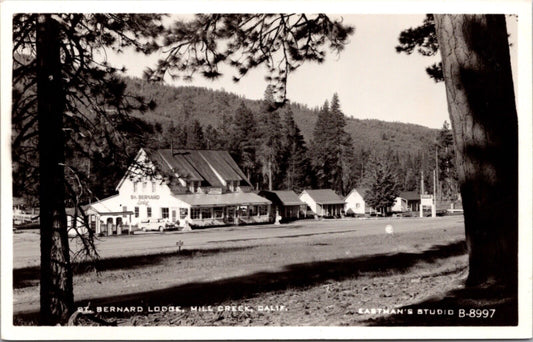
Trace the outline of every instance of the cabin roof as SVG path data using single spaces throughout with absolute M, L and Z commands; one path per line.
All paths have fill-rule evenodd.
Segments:
M 343 204 L 345 203 L 344 199 L 343 199 L 332 190 L 330 189 L 315 189 L 311 190 L 305 190 L 301 193 L 307 193 L 316 203 L 321 204 Z
M 291 206 L 304 205 L 306 202 L 301 201 L 298 196 L 294 191 L 290 190 L 278 190 L 268 191 L 264 190 L 264 191 L 259 192 L 259 195 L 267 198 L 273 201 L 281 204 L 285 206 Z

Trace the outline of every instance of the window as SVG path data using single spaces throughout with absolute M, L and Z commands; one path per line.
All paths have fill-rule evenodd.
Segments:
M 258 212 L 258 207 L 253 205 L 253 206 L 248 207 L 250 208 L 250 210 L 249 215 L 252 216 L 256 216 Z
M 195 193 L 199 192 L 199 190 L 200 182 L 195 181 L 191 181 L 189 184 L 189 190 L 191 193 Z
M 152 187 L 152 191 L 153 193 L 156 192 L 156 182 L 154 181 L 151 182 Z
M 208 219 L 212 218 L 211 208 L 203 208 L 202 207 L 201 212 L 202 219 Z
M 192 208 L 191 211 L 191 219 L 199 219 L 200 217 L 200 208 Z
M 232 218 L 235 217 L 235 207 L 227 207 L 227 216 L 228 218 Z
M 138 182 L 133 182 L 133 191 L 136 192 L 138 191 Z
M 167 207 L 165 208 L 161 208 L 161 215 L 163 219 L 168 219 L 169 217 L 169 208 Z
M 361 204 L 360 203 L 356 203 L 356 207 L 358 210 L 361 206 Z
M 240 217 L 244 217 L 248 216 L 248 207 L 246 206 L 240 206 L 239 209 L 239 215 Z
M 188 213 L 188 209 L 186 208 L 180 208 L 180 219 L 185 219 L 187 217 Z
M 214 210 L 214 217 L 218 219 L 223 218 L 224 214 L 224 210 L 223 207 L 215 207 Z
M 147 186 L 147 182 L 145 181 L 143 181 L 142 186 L 143 192 L 146 191 Z
M 149 219 L 152 215 L 152 209 L 151 207 L 147 207 L 147 216 Z
M 268 209 L 267 211 L 267 206 L 265 205 L 260 205 L 258 209 L 259 209 L 259 215 L 267 215 Z
M 134 207 L 135 217 L 136 218 L 140 217 L 139 216 L 139 207 Z
M 127 210 L 127 206 L 123 206 L 123 212 L 126 212 Z

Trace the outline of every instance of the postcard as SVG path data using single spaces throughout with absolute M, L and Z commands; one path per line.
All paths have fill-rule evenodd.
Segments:
M 532 153 L 531 116 L 531 2 L 515 0 L 486 2 L 286 1 L 182 1 L 170 2 L 124 1 L 2 1 L 2 101 L 2 338 L 13 340 L 60 339 L 204 339 L 384 339 L 531 338 Z

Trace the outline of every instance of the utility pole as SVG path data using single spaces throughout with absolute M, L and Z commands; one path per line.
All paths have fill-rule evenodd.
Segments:
M 438 165 L 438 145 L 436 145 L 435 160 L 435 162 L 436 178 L 435 185 L 437 190 L 435 192 L 434 190 L 435 196 L 436 196 L 439 194 L 439 190 L 438 192 L 439 187 L 438 184 L 439 184 L 438 173 L 439 168 Z M 436 199 L 438 197 L 436 197 L 434 198 Z
M 272 191 L 272 163 L 270 159 L 269 158 L 268 165 L 268 175 L 269 187 L 269 191 Z
M 419 213 L 420 217 L 423 217 L 423 213 L 422 196 L 423 196 L 425 191 L 424 190 L 424 173 L 422 169 L 421 172 L 421 178 L 420 195 L 420 200 L 421 198 L 419 210 L 420 214 Z
M 436 205 L 437 201 L 436 196 L 436 177 L 437 171 L 435 168 L 433 175 L 433 181 L 434 185 L 433 198 L 432 215 L 433 218 L 436 217 Z
M 424 172 L 425 171 L 421 170 L 421 182 L 420 193 L 422 196 L 425 192 L 424 185 Z

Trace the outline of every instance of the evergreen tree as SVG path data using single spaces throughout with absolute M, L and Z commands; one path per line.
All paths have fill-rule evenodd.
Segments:
M 281 124 L 278 110 L 261 114 L 259 122 L 260 132 L 260 143 L 258 153 L 258 160 L 261 166 L 261 173 L 263 177 L 263 186 L 268 189 L 271 190 L 278 188 L 282 184 L 281 177 L 281 155 L 282 145 Z
M 397 182 L 397 178 L 391 158 L 392 154 L 389 152 L 383 156 L 372 155 L 370 162 L 370 167 L 366 182 L 368 189 L 364 196 L 367 204 L 376 210 L 386 214 L 391 206 L 392 207 L 399 193 L 399 187 Z
M 345 131 L 346 122 L 344 115 L 341 110 L 338 95 L 334 93 L 330 106 L 327 101 L 319 113 L 315 128 L 313 132 L 312 153 L 312 162 L 317 180 L 317 186 L 321 188 L 330 188 L 340 194 L 347 194 L 355 184 L 356 175 L 352 170 L 355 163 L 355 158 L 352 139 Z
M 308 174 L 309 168 L 309 160 L 307 156 L 307 150 L 303 136 L 294 119 L 293 111 L 289 108 L 286 112 L 284 118 L 282 130 L 282 135 L 283 163 L 281 168 L 285 170 L 283 184 L 286 189 L 291 189 L 298 192 L 310 183 Z
M 455 165 L 455 151 L 452 132 L 447 121 L 445 121 L 442 128 L 439 132 L 437 139 L 438 149 L 438 162 L 439 170 L 438 168 L 439 180 L 439 189 L 443 199 L 455 199 L 458 192 L 457 175 Z
M 203 129 L 199 121 L 196 119 L 187 127 L 187 136 L 186 147 L 190 149 L 205 149 L 206 143 L 204 134 Z
M 267 189 L 272 190 L 282 186 L 283 180 L 282 171 L 282 136 L 281 132 L 282 128 L 279 110 L 273 105 L 272 90 L 269 85 L 265 92 L 265 97 L 263 103 L 264 108 L 259 117 L 258 130 L 258 136 L 260 144 L 257 153 L 257 159 L 261 166 L 262 182 L 262 186 Z
M 40 324 L 47 325 L 66 323 L 74 308 L 72 273 L 65 207 L 66 200 L 74 201 L 88 227 L 78 195 L 68 180 L 76 171 L 65 157 L 66 150 L 74 146 L 88 158 L 113 156 L 112 160 L 123 162 L 128 151 L 127 138 L 120 134 L 117 126 L 131 118 L 128 113 L 136 107 L 143 111 L 147 108 L 142 97 L 126 95 L 124 82 L 115 76 L 118 69 L 101 60 L 109 48 L 121 53 L 126 47 L 133 47 L 142 52 L 149 52 L 156 44 L 156 38 L 161 31 L 160 15 L 81 14 L 77 13 L 43 14 L 20 13 L 13 16 L 13 84 L 25 84 L 13 97 L 12 112 L 15 133 L 12 148 L 15 163 L 16 162 L 25 143 L 38 143 L 31 150 L 33 155 L 31 168 L 38 172 L 39 189 L 41 253 L 40 274 Z M 90 231 L 86 249 L 91 255 L 95 252 Z M 106 125 L 94 125 L 94 117 L 99 117 Z M 18 127 L 16 123 L 25 123 Z
M 205 145 L 206 149 L 216 150 L 218 149 L 222 149 L 219 135 L 219 131 L 210 124 L 208 124 L 205 129 Z
M 331 174 L 330 176 L 332 189 L 338 193 L 343 193 L 343 159 L 346 145 L 348 142 L 344 128 L 346 124 L 343 114 L 340 109 L 340 105 L 337 93 L 335 93 L 331 101 L 329 116 L 330 124 L 328 132 L 328 137 L 330 141 L 330 148 L 329 152 L 332 153 L 332 163 Z
M 430 76 L 439 81 L 444 80 L 456 148 L 457 176 L 463 202 L 466 238 L 469 251 L 469 273 L 466 283 L 470 286 L 484 285 L 501 286 L 512 290 L 513 297 L 517 294 L 518 238 L 518 126 L 505 15 L 460 15 L 428 14 L 422 26 L 405 30 L 401 34 L 397 51 L 409 53 L 417 51 L 424 55 L 433 55 L 440 51 L 442 62 L 427 69 Z
M 233 116 L 229 113 L 224 112 L 221 116 L 217 128 L 217 134 L 219 138 L 219 142 L 220 148 L 232 152 L 231 143 L 232 138 L 233 134 Z
M 318 188 L 331 188 L 330 178 L 332 163 L 331 165 L 330 142 L 328 131 L 330 130 L 330 123 L 329 104 L 327 100 L 326 101 L 318 113 L 317 119 L 313 133 L 313 139 L 311 143 L 311 164 L 314 176 L 315 176 L 315 182 L 314 186 Z
M 229 137 L 230 141 L 230 151 L 238 164 L 243 170 L 252 184 L 257 181 L 257 170 L 258 168 L 256 163 L 257 147 L 257 124 L 253 112 L 242 101 L 241 104 L 235 113 L 233 121 L 231 137 Z

